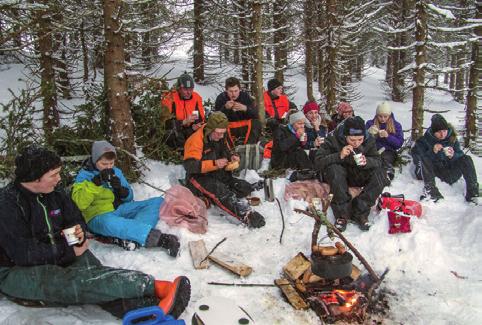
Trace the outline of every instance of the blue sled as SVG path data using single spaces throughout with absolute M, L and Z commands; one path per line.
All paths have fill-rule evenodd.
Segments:
M 163 311 L 160 307 L 156 306 L 151 306 L 129 311 L 123 318 L 123 325 L 182 325 L 186 325 L 184 320 L 175 320 L 171 315 L 165 315 Z M 139 322 L 140 318 L 150 317 L 147 319 Z

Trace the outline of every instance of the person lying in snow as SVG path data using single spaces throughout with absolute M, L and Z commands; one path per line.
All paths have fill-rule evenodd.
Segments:
M 95 141 L 92 146 L 91 157 L 87 159 L 76 177 L 72 190 L 72 198 L 82 213 L 90 231 L 101 236 L 115 238 L 114 242 L 127 249 L 131 249 L 133 243 L 140 246 L 148 247 L 161 247 L 167 249 L 171 256 L 176 257 L 180 246 L 178 238 L 170 234 L 165 234 L 154 228 L 159 220 L 159 209 L 164 200 L 161 196 L 141 201 L 133 201 L 133 193 L 131 188 L 120 169 L 114 166 L 116 157 L 116 150 L 108 141 Z
M 431 119 L 431 125 L 422 137 L 417 140 L 411 152 L 415 166 L 415 174 L 418 180 L 424 180 L 424 193 L 421 198 L 429 198 L 435 202 L 443 198 L 435 183 L 435 176 L 439 177 L 442 181 L 450 184 L 454 183 L 463 176 L 466 184 L 466 192 L 465 197 L 466 201 L 477 203 L 477 198 L 479 195 L 479 187 L 476 172 L 472 158 L 464 153 L 461 149 L 454 130 L 440 114 L 434 114 Z
M 387 102 L 382 102 L 377 107 L 375 118 L 366 122 L 366 127 L 369 133 L 373 135 L 376 139 L 377 150 L 384 150 L 381 153 L 382 163 L 386 170 L 389 178 L 393 181 L 394 175 L 394 171 L 393 164 L 397 157 L 397 151 L 402 145 L 404 141 L 402 126 L 395 118 L 390 106 Z
M 346 229 L 347 221 L 351 219 L 358 223 L 360 229 L 365 231 L 369 229 L 368 218 L 371 208 L 389 181 L 385 171 L 382 167 L 381 160 L 376 148 L 375 139 L 367 134 L 364 120 L 359 117 L 349 117 L 343 122 L 331 133 L 327 137 L 315 155 L 315 169 L 321 173 L 324 181 L 328 183 L 333 194 L 331 205 L 336 221 L 335 225 L 341 232 Z M 363 187 L 362 192 L 356 197 L 352 199 L 348 190 L 349 186 Z
M 183 165 L 186 171 L 186 185 L 195 195 L 215 204 L 230 215 L 252 228 L 259 228 L 265 226 L 265 221 L 263 216 L 250 208 L 247 202 L 240 199 L 253 192 L 253 186 L 244 180 L 234 178 L 231 171 L 226 170 L 233 164 L 239 163 L 239 157 L 230 153 L 227 146 L 226 139 L 226 135 L 228 124 L 228 118 L 221 112 L 213 112 L 209 117 L 207 123 L 192 135 L 186 142 L 184 150 L 184 160 Z
M 297 111 L 297 112 L 290 114 L 288 118 L 290 124 L 286 125 L 279 125 L 274 133 L 272 155 L 270 163 L 271 168 L 290 168 L 296 170 L 300 170 L 313 169 L 313 165 L 303 147 L 306 145 L 308 139 L 305 130 L 306 117 L 302 111 Z
M 60 180 L 61 160 L 57 154 L 42 147 L 30 146 L 23 150 L 16 158 L 15 180 L 0 191 L 0 200 L 2 207 L 0 211 L 0 291 L 11 300 L 25 306 L 57 306 L 95 304 L 120 318 L 129 310 L 158 304 L 166 314 L 171 314 L 176 318 L 185 310 L 190 298 L 190 281 L 184 276 L 179 276 L 173 282 L 157 280 L 151 275 L 136 271 L 103 266 L 88 248 L 89 243 L 85 236 L 86 225 L 79 210 L 69 196 L 63 190 L 55 189 Z M 62 230 L 75 226 L 75 235 L 79 242 L 69 247 Z

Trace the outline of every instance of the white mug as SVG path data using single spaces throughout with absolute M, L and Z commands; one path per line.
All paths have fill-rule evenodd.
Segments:
M 192 114 L 195 118 L 196 121 L 199 117 L 199 111 L 193 111 Z
M 71 246 L 80 242 L 80 240 L 75 234 L 75 230 L 76 226 L 72 226 L 74 227 L 67 228 L 63 230 L 63 234 L 65 237 L 69 246 Z
M 359 154 L 354 154 L 354 156 L 353 156 L 355 161 L 357 165 L 360 165 L 361 163 L 363 154 L 361 153 L 357 153 Z

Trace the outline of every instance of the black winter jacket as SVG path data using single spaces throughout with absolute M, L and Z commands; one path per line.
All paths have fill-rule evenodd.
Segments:
M 316 153 L 315 160 L 315 169 L 323 173 L 327 167 L 333 164 L 339 164 L 343 166 L 347 169 L 371 169 L 381 167 L 381 158 L 376 147 L 376 142 L 374 138 L 366 132 L 365 135 L 364 142 L 355 151 L 358 153 L 364 153 L 367 162 L 365 166 L 357 166 L 352 154 L 346 157 L 342 160 L 340 157 L 340 153 L 343 147 L 347 145 L 346 138 L 343 133 L 344 129 L 344 123 L 342 123 L 326 137 L 324 142 L 320 147 Z
M 303 145 L 295 134 L 290 130 L 289 126 L 281 125 L 275 130 L 273 137 L 273 144 L 271 161 L 270 163 L 273 168 L 290 168 L 289 164 L 290 158 L 289 156 L 294 154 L 298 151 L 303 151 Z
M 27 266 L 51 264 L 60 265 L 67 265 L 74 261 L 75 255 L 73 248 L 69 246 L 61 233 L 62 230 L 78 224 L 86 231 L 86 226 L 80 212 L 68 195 L 63 190 L 56 190 L 47 194 L 34 194 L 17 183 L 10 183 L 0 191 L 0 266 Z
M 259 117 L 257 108 L 256 108 L 253 100 L 246 91 L 241 90 L 238 97 L 235 101 L 247 106 L 247 111 L 234 111 L 231 109 L 226 109 L 225 104 L 229 101 L 229 97 L 225 91 L 218 95 L 216 99 L 215 104 L 214 110 L 223 112 L 227 117 L 230 122 L 237 121 L 245 120 L 258 119 Z

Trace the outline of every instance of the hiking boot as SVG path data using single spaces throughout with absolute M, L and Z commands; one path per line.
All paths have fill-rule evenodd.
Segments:
M 128 251 L 133 251 L 140 247 L 140 246 L 141 245 L 136 242 L 130 240 L 126 240 L 118 238 L 114 238 L 113 236 L 112 240 L 112 244 L 118 245 L 119 246 Z
M 190 299 L 191 291 L 190 281 L 187 277 L 183 276 L 178 276 L 173 282 L 165 281 L 155 280 L 155 292 L 156 296 L 160 299 L 158 306 L 163 310 L 166 315 L 171 315 L 177 319 L 182 313 L 185 309 Z
M 247 213 L 244 219 L 244 223 L 248 225 L 248 227 L 253 228 L 260 228 L 264 226 L 265 224 L 265 220 L 263 216 L 259 213 L 255 211 L 251 211 Z
M 179 252 L 180 244 L 179 240 L 176 235 L 168 234 L 162 234 L 159 240 L 158 245 L 160 247 L 167 249 L 169 255 L 176 258 Z
M 424 189 L 424 193 L 421 195 L 420 200 L 424 200 L 424 199 L 428 198 L 434 202 L 436 202 L 444 198 L 436 186 L 425 186 Z
M 347 219 L 342 217 L 338 218 L 337 218 L 334 227 L 340 231 L 340 232 L 344 232 L 346 230 L 347 224 Z

